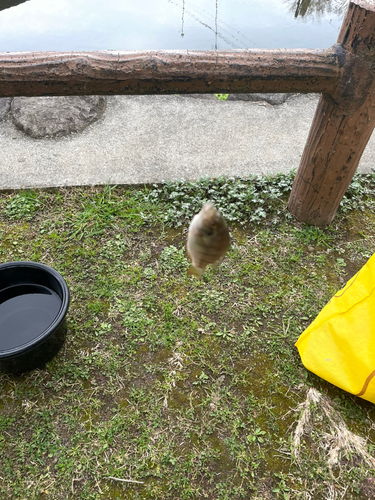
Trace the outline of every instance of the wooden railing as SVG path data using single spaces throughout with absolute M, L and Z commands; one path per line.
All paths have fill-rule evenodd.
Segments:
M 329 224 L 333 219 L 343 196 L 357 168 L 359 161 L 375 125 L 375 0 L 351 0 L 336 45 L 326 50 L 249 50 L 215 51 L 80 52 L 0 53 L 0 97 L 56 95 L 114 95 L 201 93 L 246 93 L 265 92 L 322 93 L 288 203 L 289 210 L 298 220 L 319 226 Z

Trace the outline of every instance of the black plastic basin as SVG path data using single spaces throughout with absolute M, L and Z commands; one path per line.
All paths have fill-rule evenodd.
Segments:
M 66 315 L 68 310 L 70 298 L 68 286 L 60 274 L 53 269 L 43 264 L 32 262 L 13 262 L 0 265 L 0 370 L 9 373 L 20 373 L 41 367 L 55 356 L 63 344 L 66 336 Z

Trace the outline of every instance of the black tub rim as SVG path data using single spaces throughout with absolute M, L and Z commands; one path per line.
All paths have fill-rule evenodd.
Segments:
M 61 305 L 59 310 L 56 316 L 50 325 L 37 336 L 26 343 L 11 349 L 3 350 L 0 349 L 0 360 L 22 355 L 36 348 L 48 339 L 63 323 L 67 314 L 70 302 L 70 293 L 66 282 L 59 272 L 45 264 L 31 261 L 14 261 L 0 264 L 0 274 L 3 269 L 16 268 L 22 268 L 22 267 L 38 269 L 43 271 L 53 276 L 60 285 L 62 290 Z

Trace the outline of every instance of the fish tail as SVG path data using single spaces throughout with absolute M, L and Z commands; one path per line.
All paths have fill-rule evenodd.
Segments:
M 217 269 L 223 261 L 225 256 L 222 256 L 222 257 L 213 263 L 211 263 L 211 267 L 215 273 Z
M 191 275 L 196 277 L 199 279 L 201 278 L 205 270 L 206 269 L 199 268 L 195 266 L 190 266 L 188 270 L 187 271 L 187 275 Z

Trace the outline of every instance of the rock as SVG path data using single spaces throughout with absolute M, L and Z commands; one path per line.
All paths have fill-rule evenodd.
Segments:
M 55 137 L 61 137 L 84 130 L 87 126 L 99 119 L 102 115 L 106 106 L 106 101 L 105 97 L 99 96 L 74 96 L 52 97 L 49 96 L 45 97 L 17 97 L 13 99 L 11 106 L 12 117 L 15 125 L 24 132 L 34 138 Z
M 7 113 L 9 112 L 12 98 L 0 98 L 0 121 L 4 119 Z
M 293 94 L 287 93 L 251 93 L 249 94 L 230 94 L 227 99 L 228 100 L 256 101 L 265 101 L 272 105 L 279 105 L 283 103 Z

